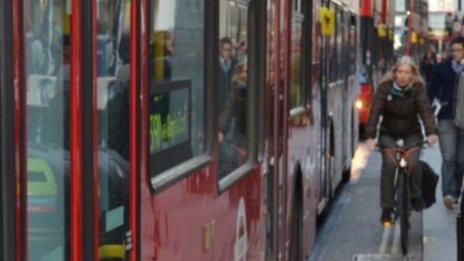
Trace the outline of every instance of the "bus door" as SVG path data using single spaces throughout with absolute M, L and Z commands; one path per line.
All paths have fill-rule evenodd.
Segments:
M 351 65 L 354 61 L 349 60 L 349 56 L 351 52 L 349 49 L 350 43 L 349 38 L 350 20 L 351 16 L 347 9 L 341 8 L 337 11 L 340 12 L 340 28 L 339 37 L 341 37 L 341 54 L 340 52 L 342 64 L 346 64 L 348 68 L 343 71 L 341 76 L 343 81 L 342 89 L 341 110 L 342 126 L 341 133 L 342 137 L 341 142 L 341 159 L 342 165 L 341 171 L 343 172 L 345 167 L 348 167 L 347 162 L 347 158 L 350 158 L 350 151 L 348 147 L 351 142 L 351 129 L 350 118 L 351 110 L 352 106 L 350 106 L 352 100 L 352 96 L 350 92 L 353 88 L 352 84 Z
M 285 29 L 287 22 L 285 13 L 286 9 L 287 1 L 283 0 L 277 0 L 273 1 L 269 1 L 267 11 L 267 57 L 266 94 L 265 109 L 268 125 L 267 123 L 268 141 L 269 172 L 268 187 L 268 209 L 270 215 L 268 217 L 268 231 L 267 254 L 273 261 L 283 257 L 285 237 L 284 229 L 285 225 L 285 185 L 286 179 L 284 150 L 286 141 L 284 115 L 286 110 L 284 107 L 285 95 L 285 56 L 286 52 L 285 37 Z
M 319 163 L 320 169 L 318 183 L 318 213 L 323 210 L 328 201 L 328 197 L 330 192 L 330 168 L 329 161 L 331 152 L 330 149 L 330 123 L 331 117 L 329 109 L 329 85 L 334 78 L 335 80 L 336 67 L 334 66 L 336 63 L 336 41 L 334 31 L 330 34 L 321 34 L 320 37 L 321 46 L 319 78 L 320 107 L 321 133 L 320 131 L 321 151 L 322 158 L 320 156 Z
M 25 221 L 24 243 L 20 248 L 25 260 L 32 260 L 105 259 L 129 260 L 128 250 L 133 249 L 133 231 L 129 227 L 130 208 L 129 203 L 129 108 L 128 103 L 130 47 L 129 40 L 131 29 L 131 1 L 124 0 L 108 1 L 104 0 L 82 1 L 60 0 L 26 1 L 13 0 L 22 10 L 16 9 L 19 19 L 18 26 L 21 37 L 14 38 L 24 59 L 16 57 L 21 75 L 18 89 L 21 112 L 25 127 L 21 129 L 25 145 L 24 160 L 20 168 L 24 168 L 25 182 L 20 182 L 23 189 L 24 204 L 19 210 Z
M 267 79 L 266 94 L 267 101 L 265 101 L 268 120 L 269 144 L 269 171 L 270 175 L 268 181 L 268 207 L 270 215 L 268 217 L 268 229 L 267 234 L 272 236 L 268 237 L 267 248 L 267 255 L 276 261 L 279 254 L 282 250 L 281 240 L 282 236 L 279 224 L 282 220 L 281 212 L 279 212 L 281 199 L 282 183 L 283 179 L 281 170 L 282 146 L 282 140 L 280 135 L 283 134 L 283 128 L 279 121 L 282 108 L 281 89 L 283 85 L 281 81 L 281 77 L 280 72 L 282 68 L 280 57 L 281 47 L 281 37 L 283 6 L 280 0 L 269 1 L 267 11 L 267 66 Z

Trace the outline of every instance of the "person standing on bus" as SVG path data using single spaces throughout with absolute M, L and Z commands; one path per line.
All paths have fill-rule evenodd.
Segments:
M 246 143 L 247 103 L 247 60 L 245 59 L 236 66 L 234 74 L 231 80 L 231 88 L 226 99 L 224 109 L 221 113 L 219 119 L 219 141 L 222 142 L 225 136 L 230 130 L 232 120 L 235 119 L 235 128 L 233 134 L 232 143 L 226 144 L 223 143 L 222 146 L 233 146 L 233 150 L 227 149 L 226 151 L 230 154 L 234 151 L 234 155 L 225 155 L 228 159 L 232 158 L 236 161 L 235 164 L 241 164 L 246 155 L 246 148 L 245 150 Z
M 219 79 L 218 102 L 218 107 L 220 112 L 224 109 L 225 101 L 230 89 L 231 79 L 235 69 L 236 64 L 236 60 L 232 57 L 232 48 L 233 48 L 231 39 L 228 37 L 224 37 L 220 39 L 219 46 L 220 55 L 219 58 L 220 67 L 219 74 Z
M 451 58 L 445 60 L 433 69 L 428 85 L 428 93 L 430 101 L 438 99 L 442 105 L 438 118 L 438 132 L 440 139 L 440 149 L 442 157 L 442 183 L 443 203 L 448 209 L 452 209 L 460 195 L 463 178 L 464 166 L 464 130 L 457 128 L 454 122 L 454 118 L 456 110 L 455 101 L 455 97 L 457 82 L 459 78 L 458 75 L 464 71 L 464 38 L 460 37 L 455 37 L 451 43 Z
M 375 138 L 377 131 L 377 127 L 381 114 L 383 117 L 380 127 L 378 141 L 381 147 L 395 147 L 397 140 L 403 139 L 405 147 L 410 147 L 418 144 L 423 140 L 421 126 L 419 117 L 423 120 L 427 141 L 430 145 L 434 143 L 438 140 L 436 125 L 430 112 L 430 108 L 425 86 L 419 74 L 417 67 L 411 57 L 404 56 L 399 59 L 390 71 L 382 77 L 380 81 L 372 103 L 372 106 L 366 127 L 367 142 L 367 146 L 370 151 L 374 151 L 376 144 Z M 380 201 L 382 209 L 381 220 L 382 224 L 391 223 L 391 217 L 394 201 L 394 179 L 396 163 L 387 153 L 382 152 L 381 186 Z M 422 209 L 424 204 L 421 189 L 422 171 L 418 164 L 419 160 L 420 151 L 416 151 L 415 154 L 410 155 L 408 164 L 411 168 L 411 190 L 412 207 L 418 211 Z

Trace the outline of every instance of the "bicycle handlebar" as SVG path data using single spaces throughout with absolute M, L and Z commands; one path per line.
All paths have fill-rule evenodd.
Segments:
M 392 147 L 387 146 L 383 146 L 379 144 L 377 144 L 377 146 L 380 150 L 387 149 L 394 149 L 409 150 L 413 148 L 419 147 L 426 148 L 424 145 L 429 144 L 427 140 L 422 140 L 417 143 L 413 145 L 407 147 L 398 145 L 398 143 L 396 146 Z

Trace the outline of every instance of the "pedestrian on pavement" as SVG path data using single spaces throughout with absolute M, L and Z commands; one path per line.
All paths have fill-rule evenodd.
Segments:
M 421 126 L 419 117 L 424 124 L 427 141 L 430 145 L 434 143 L 438 140 L 436 125 L 431 113 L 425 85 L 419 74 L 419 71 L 412 58 L 407 56 L 403 56 L 396 62 L 391 71 L 385 74 L 381 79 L 374 97 L 369 117 L 366 126 L 367 146 L 370 151 L 374 151 L 376 144 L 376 136 L 378 123 L 381 115 L 383 115 L 382 121 L 380 125 L 378 141 L 380 147 L 395 147 L 397 140 L 402 139 L 406 148 L 419 144 L 423 140 Z M 393 210 L 394 200 L 394 177 L 397 163 L 386 152 L 382 152 L 381 185 L 380 202 L 382 207 L 381 222 L 385 225 L 391 222 L 391 215 Z M 418 211 L 422 209 L 424 204 L 421 191 L 422 169 L 419 164 L 420 149 L 408 157 L 408 165 L 411 169 L 411 190 L 412 207 Z
M 457 76 L 464 71 L 464 39 L 461 37 L 455 37 L 451 43 L 451 57 L 436 66 L 432 71 L 428 85 L 428 93 L 430 101 L 438 99 L 442 105 L 442 109 L 438 115 L 438 132 L 440 140 L 440 149 L 442 157 L 442 184 L 443 202 L 448 209 L 452 209 L 460 195 L 463 178 L 464 166 L 464 130 L 458 128 L 455 124 L 454 119 L 456 112 L 456 88 L 459 77 Z
M 436 64 L 437 62 L 436 55 L 433 51 L 432 49 L 429 49 L 424 56 L 420 64 L 420 71 L 422 76 L 424 77 L 425 81 L 428 81 L 433 68 Z

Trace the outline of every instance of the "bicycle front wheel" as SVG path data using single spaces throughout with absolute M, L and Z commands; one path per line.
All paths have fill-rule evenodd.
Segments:
M 409 189 L 408 178 L 407 174 L 403 172 L 404 173 L 400 173 L 399 183 L 399 188 L 400 188 L 398 192 L 401 194 L 398 198 L 400 200 L 399 222 L 400 220 L 400 234 L 402 253 L 406 256 L 408 252 L 409 238 L 408 239 L 410 223 L 409 225 L 409 214 L 410 200 Z

